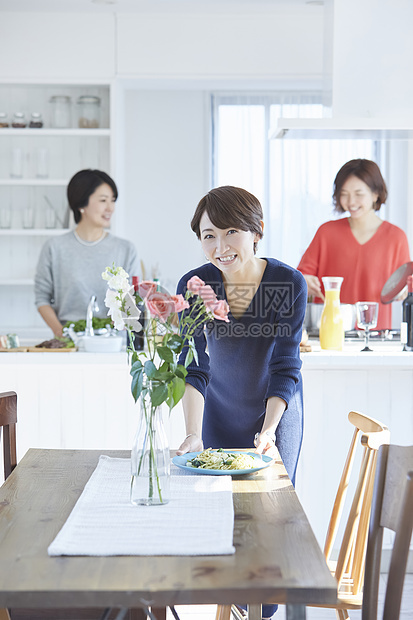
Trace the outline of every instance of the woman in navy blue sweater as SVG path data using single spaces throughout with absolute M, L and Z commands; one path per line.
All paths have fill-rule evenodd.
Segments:
M 275 259 L 255 256 L 258 242 L 263 236 L 262 208 L 257 198 L 245 190 L 227 186 L 212 189 L 199 203 L 190 225 L 200 240 L 208 263 L 186 274 L 178 283 L 178 293 L 184 293 L 189 279 L 195 274 L 213 288 L 218 297 L 226 299 L 230 307 L 229 322 L 213 321 L 195 338 L 198 355 L 198 365 L 194 360 L 189 366 L 183 403 L 187 436 L 179 448 L 178 454 L 201 450 L 205 447 L 242 448 L 255 446 L 257 451 L 271 455 L 275 443 L 290 477 L 294 483 L 303 430 L 303 414 L 300 346 L 307 294 L 306 282 L 299 271 Z
M 201 450 L 205 447 L 239 448 L 256 447 L 257 452 L 272 455 L 276 444 L 293 485 L 302 440 L 303 428 L 303 409 L 300 349 L 307 294 L 307 287 L 303 276 L 295 269 L 273 258 L 259 258 L 255 255 L 258 242 L 263 236 L 263 215 L 260 202 L 244 189 L 229 186 L 212 189 L 199 203 L 191 223 L 192 229 L 200 240 L 208 263 L 186 274 L 178 283 L 178 293 L 185 294 L 187 281 L 195 274 L 212 287 L 218 297 L 229 303 L 229 322 L 211 321 L 195 339 L 198 356 L 198 365 L 194 360 L 189 366 L 183 403 L 187 436 L 178 450 L 178 454 Z M 263 618 L 270 618 L 277 609 L 277 605 L 263 605 Z

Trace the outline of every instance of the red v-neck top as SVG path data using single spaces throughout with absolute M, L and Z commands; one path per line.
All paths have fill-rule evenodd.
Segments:
M 360 244 L 353 235 L 347 217 L 339 220 L 327 222 L 320 226 L 298 265 L 298 270 L 307 275 L 315 275 L 320 279 L 325 276 L 340 276 L 344 278 L 341 289 L 340 296 L 341 303 L 347 303 L 352 304 L 358 301 L 376 301 L 380 303 L 379 309 L 378 329 L 391 329 L 391 304 L 383 305 L 380 301 L 380 293 L 386 281 L 397 268 L 410 260 L 408 243 L 406 235 L 401 229 L 384 220 L 371 239 L 364 244 Z M 315 302 L 322 302 L 317 297 Z

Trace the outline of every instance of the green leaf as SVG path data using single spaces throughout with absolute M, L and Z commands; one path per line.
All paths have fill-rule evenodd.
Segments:
M 174 360 L 173 352 L 167 347 L 159 346 L 161 347 L 157 347 L 157 352 L 160 358 L 163 359 L 168 362 L 173 362 Z
M 185 368 L 191 363 L 194 357 L 194 356 L 193 352 L 191 348 L 188 348 L 187 354 L 184 362 Z
M 178 377 L 175 377 L 173 381 L 173 399 L 174 403 L 173 406 L 175 406 L 182 398 L 185 392 L 185 387 L 186 385 L 184 380 Z
M 140 360 L 138 359 L 133 362 L 133 363 L 130 370 L 130 374 L 133 376 L 135 372 L 140 371 L 142 371 L 142 364 Z
M 183 345 L 183 338 L 177 334 L 173 334 L 168 340 L 168 346 L 170 349 L 176 353 L 180 353 L 182 349 Z
M 175 372 L 176 376 L 184 380 L 188 373 L 187 369 L 182 365 L 178 364 L 175 370 Z
M 163 371 L 159 370 L 157 370 L 154 376 L 154 380 L 167 383 L 173 379 L 174 375 L 172 372 L 168 371 Z
M 160 405 L 167 399 L 168 395 L 168 389 L 167 385 L 163 384 L 158 386 L 152 391 L 151 395 L 151 399 L 152 405 L 156 407 Z
M 151 360 L 147 360 L 144 365 L 144 369 L 146 374 L 149 379 L 152 379 L 154 376 L 157 370 L 155 365 Z
M 143 375 L 142 368 L 141 370 L 132 374 L 132 378 L 131 389 L 134 400 L 137 401 L 142 391 L 143 381 Z
M 193 354 L 193 358 L 194 358 L 197 365 L 199 365 L 198 358 L 198 354 L 195 345 L 193 338 L 189 343 L 190 350 L 191 350 Z

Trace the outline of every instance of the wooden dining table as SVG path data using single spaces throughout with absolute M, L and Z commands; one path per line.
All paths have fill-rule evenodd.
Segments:
M 233 477 L 234 537 L 235 554 L 216 556 L 82 556 L 48 557 L 47 549 L 62 527 L 96 467 L 101 453 L 112 457 L 129 458 L 130 451 L 117 451 L 30 449 L 0 489 L 0 608 L 108 608 L 141 610 L 180 605 L 247 603 L 250 620 L 261 620 L 261 603 L 276 602 L 287 605 L 287 619 L 301 620 L 306 617 L 305 605 L 336 602 L 337 585 L 328 568 L 310 525 L 280 458 L 276 458 L 271 466 L 251 475 Z M 146 612 L 138 612 L 136 617 L 146 617 Z

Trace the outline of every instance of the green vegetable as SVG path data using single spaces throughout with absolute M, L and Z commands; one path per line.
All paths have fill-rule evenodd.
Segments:
M 92 322 L 92 327 L 97 330 L 104 328 L 108 325 L 111 329 L 113 327 L 113 323 L 110 318 L 105 318 L 93 317 Z M 77 321 L 67 321 L 63 327 L 68 327 L 72 324 L 74 324 L 74 332 L 80 332 L 85 331 L 86 327 L 86 319 L 81 319 Z

